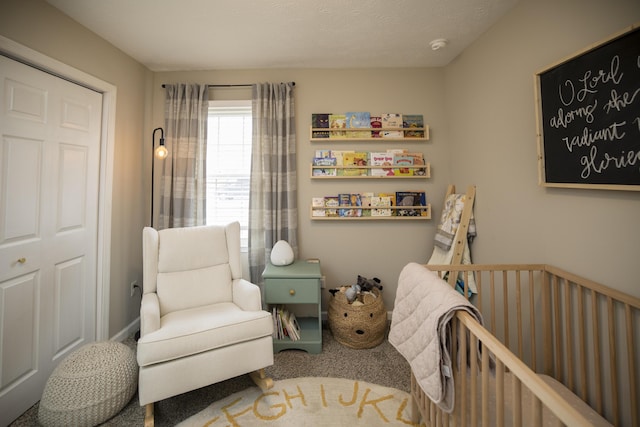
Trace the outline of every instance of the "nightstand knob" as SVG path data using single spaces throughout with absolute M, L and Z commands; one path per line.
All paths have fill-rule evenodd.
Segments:
M 295 291 L 294 289 L 290 289 L 289 293 L 291 296 L 295 295 Z

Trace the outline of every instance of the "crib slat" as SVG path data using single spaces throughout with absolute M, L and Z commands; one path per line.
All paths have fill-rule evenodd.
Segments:
M 603 402 L 602 397 L 602 374 L 600 368 L 601 364 L 599 340 L 600 334 L 599 329 L 598 302 L 598 298 L 595 290 L 592 290 L 591 294 L 592 302 L 592 313 L 593 343 L 594 367 L 596 385 L 595 383 L 596 401 L 596 410 L 600 413 L 602 413 Z
M 477 393 L 478 390 L 477 385 L 477 377 L 478 371 L 477 362 L 478 356 L 477 352 L 478 344 L 478 338 L 473 334 L 471 334 L 470 344 L 469 348 L 470 366 L 470 371 L 471 383 L 470 388 L 471 392 L 470 397 L 470 403 L 471 409 L 470 416 L 470 420 L 478 420 L 478 413 L 477 402 L 478 398 Z
M 580 349 L 586 349 L 586 333 L 585 326 L 584 303 L 584 290 L 582 286 L 578 286 L 578 299 L 579 333 Z M 580 378 L 582 379 L 581 384 L 581 392 L 580 396 L 582 400 L 587 401 L 587 389 L 588 383 L 587 378 L 587 368 L 586 351 L 580 351 Z
M 536 349 L 538 348 L 536 344 L 536 323 L 535 312 L 536 314 L 535 305 L 534 290 L 533 271 L 529 270 L 529 301 L 530 323 L 531 332 L 530 335 L 530 343 L 532 362 L 532 366 L 535 372 L 538 370 L 537 359 L 537 353 Z
M 608 325 L 609 345 L 609 351 L 610 375 L 609 375 L 611 383 L 611 398 L 613 405 L 613 413 L 614 425 L 620 425 L 620 416 L 618 395 L 617 376 L 616 347 L 616 341 L 614 313 L 614 307 L 612 298 L 609 296 L 607 299 Z
M 541 427 L 542 425 L 542 405 L 540 400 L 535 396 L 533 396 L 532 401 L 531 407 L 532 413 L 532 426 L 537 427 Z
M 482 294 L 483 296 L 482 273 L 478 271 L 475 278 L 476 278 L 476 285 L 478 293 L 476 296 L 477 298 L 477 303 L 475 304 L 482 312 L 482 300 L 483 302 Z
M 629 304 L 625 304 L 626 333 L 627 349 L 627 355 L 629 375 L 630 379 L 629 384 L 629 390 L 630 402 L 638 402 L 638 397 L 636 391 L 636 376 L 634 358 L 634 353 L 633 349 L 635 348 L 634 342 L 633 325 L 631 308 Z M 639 405 L 634 405 L 636 406 L 631 408 L 631 413 L 632 425 L 636 426 L 640 425 L 638 415 Z
M 504 415 L 505 411 L 504 404 L 505 399 L 504 386 L 504 365 L 501 360 L 497 360 L 495 368 L 496 376 L 496 426 L 500 427 L 504 426 Z M 488 362 L 487 365 L 488 368 Z
M 565 299 L 563 309 L 565 313 L 565 340 L 566 350 L 564 359 L 567 369 L 567 382 L 568 386 L 572 391 L 574 388 L 574 376 L 572 366 L 574 360 L 573 355 L 573 345 L 572 322 L 572 311 L 571 288 L 571 282 L 564 280 L 564 291 Z
M 522 314 L 522 301 L 521 284 L 521 280 L 520 271 L 516 271 L 516 304 L 517 326 L 517 339 L 518 353 L 518 357 L 522 359 L 523 357 L 523 337 L 522 333 L 523 329 Z
M 496 335 L 496 317 L 495 312 L 496 312 L 495 289 L 495 278 L 494 271 L 490 271 L 490 276 L 489 274 L 490 282 L 490 294 L 491 304 L 490 308 L 491 316 L 491 326 L 490 330 L 492 334 Z
M 463 294 L 468 301 L 470 297 L 469 292 L 469 273 L 470 272 L 467 271 L 463 272 Z
M 556 349 L 555 354 L 556 354 L 554 372 L 556 378 L 563 379 L 563 371 L 561 361 L 562 350 L 561 333 L 561 324 L 560 301 L 558 281 L 558 277 L 554 275 L 552 278 L 553 298 L 553 304 L 554 310 L 553 310 L 555 345 Z
M 429 400 L 429 418 L 436 426 L 438 425 L 436 422 L 436 406 L 433 402 Z
M 411 371 L 411 393 L 412 397 L 411 399 L 410 419 L 413 424 L 418 424 L 420 420 L 420 400 L 417 394 L 419 389 L 416 383 L 415 377 Z
M 523 424 L 522 409 L 522 384 L 520 380 L 517 376 L 513 375 L 512 378 L 513 402 L 512 425 L 516 426 L 520 426 Z
M 489 387 L 489 351 L 483 343 L 481 343 L 482 358 L 481 361 L 481 379 L 482 401 L 482 425 L 485 427 L 490 427 L 489 408 L 489 398 L 490 394 Z
M 544 337 L 543 342 L 546 344 L 552 343 L 551 307 L 550 298 L 551 289 L 548 274 L 543 274 L 543 286 L 541 290 L 542 296 L 542 310 L 543 336 Z M 553 350 L 550 345 L 545 345 L 543 346 L 544 356 L 544 371 L 547 375 L 552 373 Z
M 507 347 L 510 347 L 509 342 L 510 335 L 509 332 L 509 309 L 508 286 L 508 281 L 507 270 L 503 271 L 503 276 L 502 280 L 503 284 L 503 305 L 504 311 L 503 324 L 505 339 L 504 337 L 504 342 Z
M 459 410 L 458 416 L 461 421 L 460 425 L 465 426 L 467 425 L 467 419 L 466 417 L 468 404 L 467 397 L 469 394 L 468 389 L 466 369 L 468 361 L 467 360 L 467 332 L 465 327 L 462 322 L 457 322 L 457 318 L 456 320 L 458 325 L 460 344 L 459 354 L 460 356 L 460 366 L 463 370 L 462 372 L 458 371 L 458 375 L 460 380 L 460 386 L 461 396 L 460 400 L 461 404 L 457 406 Z

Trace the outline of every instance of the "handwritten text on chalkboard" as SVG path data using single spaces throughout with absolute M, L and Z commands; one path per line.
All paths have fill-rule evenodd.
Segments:
M 547 183 L 582 184 L 589 185 L 640 185 L 640 31 L 635 30 L 539 74 L 544 162 L 544 178 Z

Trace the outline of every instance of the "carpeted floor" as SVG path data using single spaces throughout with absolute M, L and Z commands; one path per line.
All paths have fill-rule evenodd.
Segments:
M 288 350 L 275 354 L 275 364 L 265 370 L 273 380 L 301 377 L 334 377 L 358 380 L 410 392 L 410 368 L 405 359 L 385 339 L 379 346 L 369 349 L 351 349 L 340 344 L 334 340 L 329 330 L 325 329 L 323 333 L 323 346 L 321 354 L 316 355 L 297 350 Z M 245 375 L 158 402 L 155 406 L 155 425 L 160 427 L 165 426 L 172 426 L 199 412 L 213 402 L 239 391 L 255 386 L 249 376 Z M 117 427 L 143 425 L 144 409 L 139 406 L 136 394 L 126 407 L 118 414 L 102 425 Z M 10 427 L 37 426 L 38 405 L 36 404 L 13 423 Z M 135 340 L 131 337 L 124 342 L 135 348 Z

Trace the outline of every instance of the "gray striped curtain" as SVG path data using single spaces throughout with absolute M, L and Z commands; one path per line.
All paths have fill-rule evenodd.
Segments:
M 208 89 L 206 85 L 192 84 L 166 84 L 165 113 L 166 145 L 170 153 L 163 163 L 162 178 L 160 182 L 160 209 L 157 227 L 158 229 L 202 225 L 206 223 L 206 152 L 208 109 Z
M 252 124 L 253 135 L 249 214 L 249 259 L 251 282 L 262 283 L 262 273 L 269 258 L 273 245 L 279 240 L 285 240 L 292 246 L 295 256 L 298 252 L 297 241 L 297 220 L 296 139 L 294 105 L 294 83 L 262 83 L 253 85 L 252 112 L 253 120 Z

